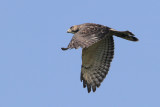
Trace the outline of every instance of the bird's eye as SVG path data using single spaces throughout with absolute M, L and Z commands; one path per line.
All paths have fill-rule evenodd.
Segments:
M 74 27 L 72 26 L 69 28 L 72 29 Z

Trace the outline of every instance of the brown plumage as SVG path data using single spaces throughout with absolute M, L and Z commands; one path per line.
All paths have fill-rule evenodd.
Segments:
M 96 91 L 96 87 L 99 87 L 106 76 L 109 70 L 110 64 L 113 58 L 114 52 L 114 44 L 113 35 L 120 37 L 127 40 L 134 41 L 138 41 L 138 40 L 135 36 L 134 38 L 134 34 L 129 31 L 117 31 L 111 28 L 99 24 L 89 23 L 84 23 L 86 24 L 76 25 L 71 27 L 67 32 L 69 33 L 73 33 L 74 35 L 71 40 L 67 48 L 62 48 L 62 50 L 65 50 L 74 48 L 76 49 L 80 47 L 82 48 L 82 59 L 81 76 L 80 78 L 82 82 L 83 80 L 83 85 L 84 89 L 86 86 L 88 90 L 88 94 L 91 90 L 92 89 L 94 93 Z

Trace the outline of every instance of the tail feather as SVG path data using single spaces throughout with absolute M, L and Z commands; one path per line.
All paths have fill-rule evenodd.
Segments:
M 137 39 L 134 34 L 132 32 L 128 31 L 118 31 L 111 29 L 111 31 L 113 34 L 114 35 L 121 38 L 132 41 L 138 41 L 138 37 Z

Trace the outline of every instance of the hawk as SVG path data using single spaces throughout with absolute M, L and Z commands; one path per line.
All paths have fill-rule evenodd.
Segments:
M 87 87 L 88 93 L 92 90 L 94 92 L 95 92 L 97 87 L 99 87 L 104 79 L 108 73 L 111 61 L 112 61 L 114 53 L 114 42 L 113 35 L 114 35 L 121 38 L 132 41 L 138 41 L 138 40 L 132 32 L 128 31 L 118 31 L 113 29 L 109 27 L 98 24 L 90 23 L 86 23 L 72 26 L 67 32 L 68 33 L 73 33 L 74 35 L 71 40 L 67 48 L 62 48 L 60 49 L 65 50 L 74 48 L 76 49 L 80 47 L 82 48 L 82 57 L 81 74 L 80 78 L 84 88 Z

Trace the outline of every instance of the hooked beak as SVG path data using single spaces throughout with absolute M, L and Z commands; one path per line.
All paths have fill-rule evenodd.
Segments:
M 69 29 L 68 28 L 67 33 L 71 33 L 71 29 Z

